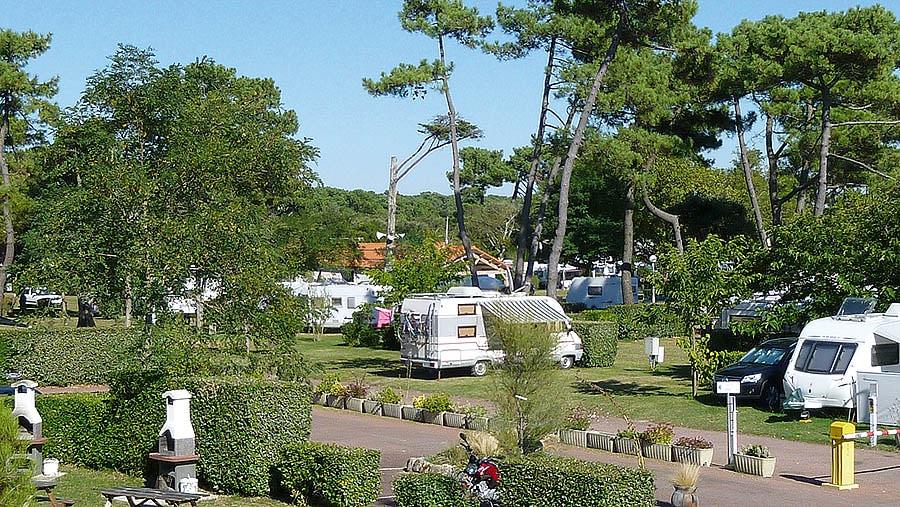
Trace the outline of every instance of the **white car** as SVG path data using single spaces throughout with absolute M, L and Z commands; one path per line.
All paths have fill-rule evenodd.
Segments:
M 57 308 L 61 308 L 63 303 L 63 299 L 61 295 L 52 292 L 45 288 L 38 288 L 26 287 L 20 295 L 20 309 L 34 309 L 52 307 Z

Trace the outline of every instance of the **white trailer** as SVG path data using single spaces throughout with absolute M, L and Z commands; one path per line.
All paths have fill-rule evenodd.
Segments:
M 601 275 L 603 276 L 577 277 L 572 280 L 566 296 L 566 303 L 577 303 L 584 304 L 587 309 L 603 309 L 611 306 L 623 304 L 622 279 L 621 275 Z M 631 280 L 634 303 L 638 303 L 638 278 L 634 275 Z
M 785 407 L 812 409 L 831 407 L 853 409 L 858 407 L 858 400 L 868 396 L 868 380 L 864 386 L 857 378 L 864 373 L 870 374 L 891 372 L 900 374 L 900 303 L 894 303 L 883 313 L 871 313 L 867 301 L 848 297 L 837 316 L 813 320 L 804 327 L 783 379 L 784 391 L 788 396 Z M 855 305 L 863 310 L 847 309 Z M 879 384 L 879 396 L 883 387 Z
M 503 351 L 490 348 L 484 315 L 493 315 L 507 322 L 528 323 L 546 323 L 559 340 L 552 354 L 562 368 L 569 368 L 583 356 L 582 340 L 571 328 L 570 321 L 557 301 L 546 296 L 504 295 L 483 292 L 474 287 L 456 287 L 447 293 L 415 294 L 403 300 L 400 310 L 401 363 L 433 370 L 456 368 L 471 368 L 473 376 L 481 376 L 487 373 L 489 365 L 502 359 Z
M 300 281 L 298 282 L 288 282 L 284 284 L 295 295 L 319 300 L 322 308 L 329 311 L 324 321 L 324 328 L 331 329 L 338 329 L 343 325 L 352 321 L 352 314 L 366 303 L 378 302 L 379 292 L 385 288 L 379 285 L 328 282 L 316 283 Z

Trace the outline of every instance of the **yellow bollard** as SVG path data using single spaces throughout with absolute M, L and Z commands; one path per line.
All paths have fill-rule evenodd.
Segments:
M 855 425 L 848 422 L 833 422 L 830 427 L 830 436 L 832 443 L 832 470 L 831 483 L 825 483 L 824 486 L 831 487 L 841 490 L 854 489 L 860 487 L 854 482 L 854 444 L 853 440 L 844 440 L 844 435 L 849 435 L 855 432 Z

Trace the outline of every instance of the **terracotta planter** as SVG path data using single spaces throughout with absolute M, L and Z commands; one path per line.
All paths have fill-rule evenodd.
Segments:
M 672 461 L 672 446 L 668 444 L 652 443 L 641 441 L 641 451 L 644 457 L 665 461 Z
M 398 404 L 394 403 L 383 403 L 382 406 L 382 415 L 387 417 L 391 417 L 399 419 L 403 418 L 402 417 L 402 409 L 403 405 Z
M 638 456 L 641 455 L 641 448 L 638 440 L 630 438 L 620 437 L 614 437 L 614 449 L 616 453 L 620 453 Z
M 613 440 L 615 435 L 593 431 L 586 431 L 586 439 L 587 447 L 597 449 L 599 449 L 610 452 L 614 452 L 614 445 Z
M 345 405 L 345 409 L 356 412 L 363 412 L 363 404 L 365 400 L 358 398 L 350 397 L 346 399 Z
M 688 487 L 674 486 L 675 490 L 672 495 L 671 500 L 671 504 L 675 507 L 695 507 L 699 506 L 699 500 L 695 492 L 697 487 Z
M 582 430 L 569 429 L 565 428 L 558 431 L 560 441 L 565 444 L 582 447 L 587 447 L 587 431 Z
M 772 477 L 774 474 L 776 459 L 775 457 L 763 458 L 736 453 L 734 455 L 734 465 L 736 471 L 743 473 L 765 477 Z
M 464 414 L 460 414 L 451 412 L 443 412 L 443 425 L 445 426 L 457 428 L 466 428 L 466 417 Z
M 369 414 L 378 415 L 382 415 L 382 404 L 376 401 L 372 400 L 363 400 L 363 412 Z
M 409 405 L 402 405 L 402 419 L 407 420 L 422 422 L 422 415 L 423 409 L 419 408 Z
M 673 446 L 672 451 L 673 461 L 693 464 L 708 467 L 711 465 L 713 454 L 713 448 L 697 448 L 678 446 Z

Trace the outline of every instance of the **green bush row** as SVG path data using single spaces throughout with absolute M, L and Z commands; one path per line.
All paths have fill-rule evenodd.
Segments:
M 648 507 L 656 505 L 654 475 L 648 470 L 539 454 L 528 457 L 511 459 L 501 462 L 501 501 L 508 506 L 525 506 L 548 505 L 560 507 Z M 422 474 L 403 474 L 394 479 L 393 488 L 399 507 L 466 507 L 478 504 L 463 496 L 458 482 L 454 478 L 436 474 L 426 473 Z
M 371 324 L 376 304 L 366 303 L 358 310 L 353 313 L 352 321 L 341 326 L 340 330 L 347 345 L 352 347 L 359 346 L 374 348 L 382 348 L 390 350 L 399 350 L 399 340 L 394 326 L 390 325 L 380 328 L 374 328 Z
M 584 350 L 584 354 L 581 361 L 581 367 L 609 367 L 613 365 L 617 354 L 618 340 L 616 334 L 616 324 L 608 322 L 573 321 L 573 329 L 582 339 Z
M 614 321 L 617 325 L 617 335 L 620 340 L 642 340 L 647 336 L 666 337 L 673 337 L 682 336 L 687 333 L 687 328 L 683 321 L 676 315 L 670 312 L 664 304 L 637 304 L 633 305 L 617 305 L 601 310 L 588 310 L 578 314 L 578 320 L 599 321 Z
M 121 369 L 133 368 L 140 365 L 145 340 L 142 331 L 135 329 L 100 328 L 48 329 L 8 329 L 0 331 L 0 348 L 6 352 L 5 364 L 0 365 L 7 371 L 16 371 L 26 378 L 34 380 L 43 385 L 68 385 L 80 383 L 106 383 L 110 372 Z
M 186 389 L 192 394 L 191 417 L 196 436 L 196 450 L 199 455 L 198 477 L 212 491 L 258 496 L 268 494 L 271 469 L 276 463 L 278 450 L 289 443 L 307 441 L 311 424 L 311 388 L 305 383 L 236 378 L 169 378 L 158 372 L 131 372 L 114 374 L 108 395 L 75 394 L 38 396 L 36 402 L 43 419 L 43 432 L 51 441 L 44 446 L 47 455 L 74 464 L 92 468 L 113 469 L 154 480 L 156 472 L 148 457 L 158 442 L 158 433 L 165 420 L 165 408 L 162 393 L 170 389 Z
M 302 504 L 324 505 L 338 507 L 353 507 L 370 505 L 376 501 L 380 492 L 380 451 L 354 447 L 346 447 L 333 444 L 311 443 L 296 443 L 283 446 L 280 451 L 277 468 L 280 487 L 291 495 L 296 502 L 302 498 Z

